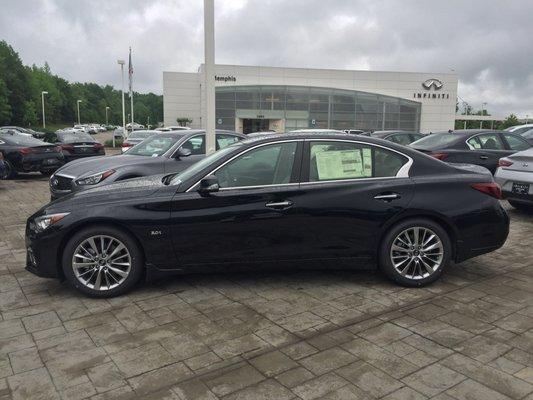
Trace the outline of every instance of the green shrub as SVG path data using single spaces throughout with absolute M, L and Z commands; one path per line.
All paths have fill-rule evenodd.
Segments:
M 110 140 L 106 140 L 104 144 L 106 146 L 104 147 L 108 147 L 112 148 L 113 146 L 113 141 L 111 138 Z M 116 139 L 115 142 L 115 148 L 119 148 L 122 146 L 122 142 L 124 142 L 120 139 Z

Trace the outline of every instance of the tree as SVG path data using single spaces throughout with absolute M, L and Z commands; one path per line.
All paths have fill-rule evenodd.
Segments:
M 9 92 L 6 85 L 4 81 L 0 78 L 0 125 L 6 125 L 10 123 L 12 115 L 12 111 L 9 102 Z
M 505 129 L 512 126 L 519 125 L 520 125 L 520 122 L 515 114 L 510 114 L 507 118 L 500 123 L 500 129 Z
M 21 121 L 23 126 L 29 126 L 36 125 L 37 123 L 37 114 L 35 106 L 33 102 L 31 101 L 26 101 L 23 106 L 22 121 Z

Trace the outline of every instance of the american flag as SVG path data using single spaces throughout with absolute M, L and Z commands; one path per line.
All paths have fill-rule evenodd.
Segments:
M 129 83 L 129 88 L 130 94 L 132 91 L 132 85 L 133 71 L 131 53 L 131 46 L 129 49 L 129 65 L 128 69 Z

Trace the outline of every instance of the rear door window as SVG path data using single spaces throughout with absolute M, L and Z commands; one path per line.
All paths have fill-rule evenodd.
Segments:
M 408 134 L 396 134 L 391 136 L 387 139 L 395 143 L 403 145 L 407 145 L 411 143 L 411 140 Z
M 240 140 L 240 137 L 234 135 L 224 134 L 217 134 L 216 137 L 216 150 L 222 149 Z
M 198 136 L 194 136 L 183 143 L 181 147 L 182 148 L 190 150 L 190 155 L 201 155 L 206 153 L 205 148 L 205 135 L 196 135 Z
M 505 147 L 499 135 L 494 133 L 489 133 L 487 134 L 483 134 L 470 138 L 467 142 L 468 146 L 472 149 L 495 150 L 504 150 Z
M 310 143 L 309 172 L 309 181 L 314 182 L 340 180 L 360 179 L 378 177 L 395 177 L 403 165 L 407 162 L 407 158 L 395 152 L 379 147 L 363 145 L 358 143 L 317 141 Z

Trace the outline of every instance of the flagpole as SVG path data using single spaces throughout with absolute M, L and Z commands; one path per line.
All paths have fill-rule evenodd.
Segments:
M 130 97 L 131 117 L 131 131 L 129 132 L 133 132 L 134 126 L 134 116 L 133 95 L 133 90 L 132 86 L 133 74 L 132 62 L 131 57 L 131 46 L 129 49 L 129 78 L 130 88 L 129 86 L 130 92 Z

